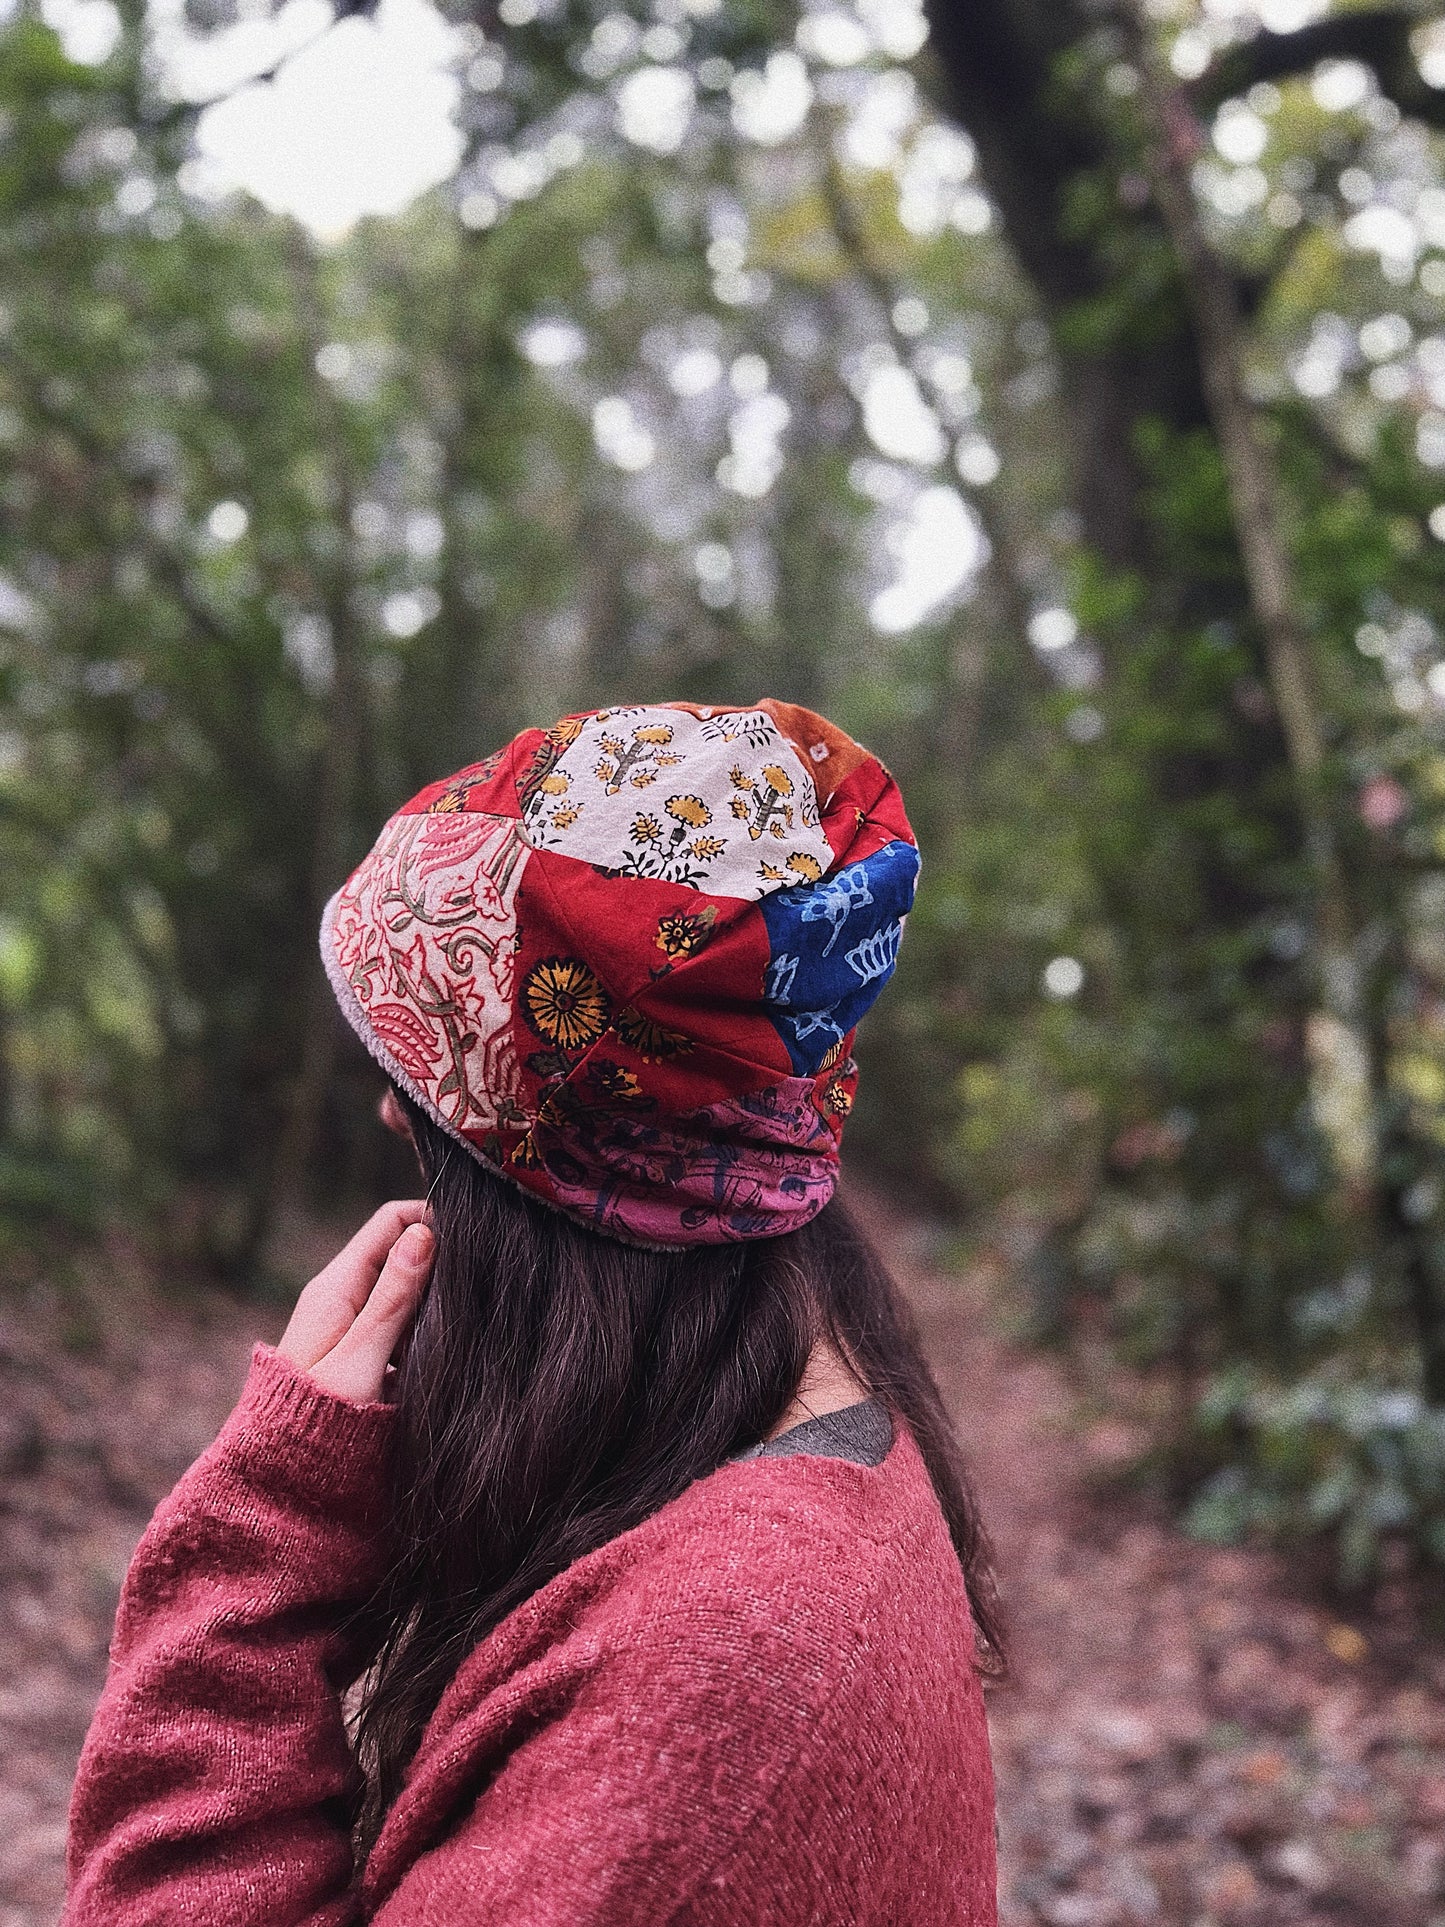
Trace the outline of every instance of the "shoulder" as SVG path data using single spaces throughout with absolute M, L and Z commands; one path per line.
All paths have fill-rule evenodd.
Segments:
M 899 1539 L 947 1534 L 930 1480 L 911 1434 L 899 1423 L 893 1444 L 877 1466 L 822 1454 L 761 1455 L 728 1464 L 700 1480 L 635 1530 L 638 1547 L 666 1562 L 671 1556 L 683 1559 L 712 1544 L 723 1550 L 745 1547 L 760 1560 L 759 1579 L 782 1580 L 795 1566 L 815 1566 L 845 1545 L 855 1556 L 855 1569 L 865 1578 L 897 1560 Z
M 550 1716 L 560 1705 L 605 1721 L 624 1708 L 630 1736 L 645 1745 L 694 1721 L 717 1738 L 729 1726 L 766 1732 L 786 1745 L 783 1727 L 797 1720 L 801 1732 L 827 1702 L 845 1692 L 856 1668 L 875 1674 L 887 1654 L 908 1670 L 956 1655 L 971 1660 L 972 1636 L 961 1573 L 917 1447 L 903 1431 L 880 1467 L 802 1456 L 731 1464 L 702 1479 L 646 1520 L 575 1562 L 508 1617 L 463 1665 L 438 1710 L 433 1738 L 499 1695 L 520 1720 Z
M 917 1614 L 901 1600 L 932 1593 L 925 1617 L 941 1618 L 942 1592 L 952 1583 L 966 1624 L 957 1564 L 948 1550 L 952 1576 L 928 1555 L 932 1522 L 898 1480 L 908 1469 L 891 1454 L 885 1468 L 800 1456 L 721 1467 L 612 1546 L 612 1568 L 575 1628 L 589 1643 L 596 1662 L 573 1707 L 577 1714 L 613 1725 L 609 1753 L 615 1768 L 626 1755 L 648 1768 L 663 1757 L 685 1779 L 694 1771 L 715 1781 L 730 1810 L 746 1811 L 763 1790 L 827 1768 L 827 1734 L 868 1710 L 888 1719 L 900 1673 L 916 1671 Z M 946 1547 L 946 1533 L 927 1486 L 926 1495 Z
M 651 1664 L 671 1657 L 706 1679 L 720 1671 L 758 1669 L 822 1691 L 841 1680 L 856 1649 L 886 1640 L 902 1585 L 967 1612 L 958 1565 L 916 1446 L 905 1433 L 877 1468 L 820 1456 L 762 1458 L 720 1468 L 627 1535 L 604 1600 L 597 1600 L 605 1642 L 614 1660 L 649 1652 Z

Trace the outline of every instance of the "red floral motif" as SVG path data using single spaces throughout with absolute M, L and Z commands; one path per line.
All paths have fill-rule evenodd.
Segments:
M 506 836 L 499 836 L 495 820 L 477 815 L 443 816 L 440 821 L 424 818 L 425 832 L 418 836 L 410 867 L 411 874 L 422 883 L 430 915 L 437 919 L 477 917 L 505 921 L 507 913 L 502 893 L 486 862 Z
M 393 1001 L 372 1003 L 367 1010 L 368 1019 L 377 1036 L 387 1047 L 410 1077 L 425 1082 L 433 1073 L 440 1054 L 429 1026 L 406 1005 Z

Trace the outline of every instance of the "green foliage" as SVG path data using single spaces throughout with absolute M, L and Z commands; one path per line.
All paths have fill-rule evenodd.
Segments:
M 1186 1514 L 1186 1523 L 1201 1538 L 1229 1544 L 1257 1532 L 1298 1539 L 1327 1531 L 1337 1543 L 1341 1579 L 1356 1586 L 1374 1575 L 1384 1547 L 1403 1538 L 1414 1540 L 1432 1560 L 1445 1565 L 1445 1412 L 1424 1404 L 1415 1389 L 1365 1378 L 1341 1363 L 1286 1385 L 1270 1384 L 1242 1363 L 1219 1375 L 1199 1402 L 1201 1443 L 1218 1451 L 1225 1464 L 1202 1482 Z

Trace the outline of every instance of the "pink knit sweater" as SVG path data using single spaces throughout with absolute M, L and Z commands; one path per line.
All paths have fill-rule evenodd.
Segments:
M 340 1619 L 375 1579 L 385 1406 L 343 1403 L 261 1346 L 236 1413 L 157 1513 L 136 1554 L 120 1602 L 108 1681 L 85 1747 L 71 1811 L 69 1927 L 518 1927 L 994 1927 L 994 1792 L 964 1584 L 915 1442 L 902 1426 L 881 1466 L 808 1456 L 757 1459 L 720 1468 L 633 1530 L 578 1561 L 509 1616 L 463 1664 L 433 1718 L 405 1786 L 359 1879 L 341 1813 L 354 1776 L 334 1676 Z

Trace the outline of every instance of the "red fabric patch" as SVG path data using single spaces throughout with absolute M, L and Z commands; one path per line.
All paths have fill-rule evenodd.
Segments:
M 848 775 L 829 798 L 822 812 L 822 828 L 839 866 L 860 861 L 891 842 L 900 840 L 913 845 L 917 843 L 902 804 L 901 794 L 883 765 L 871 756 Z

